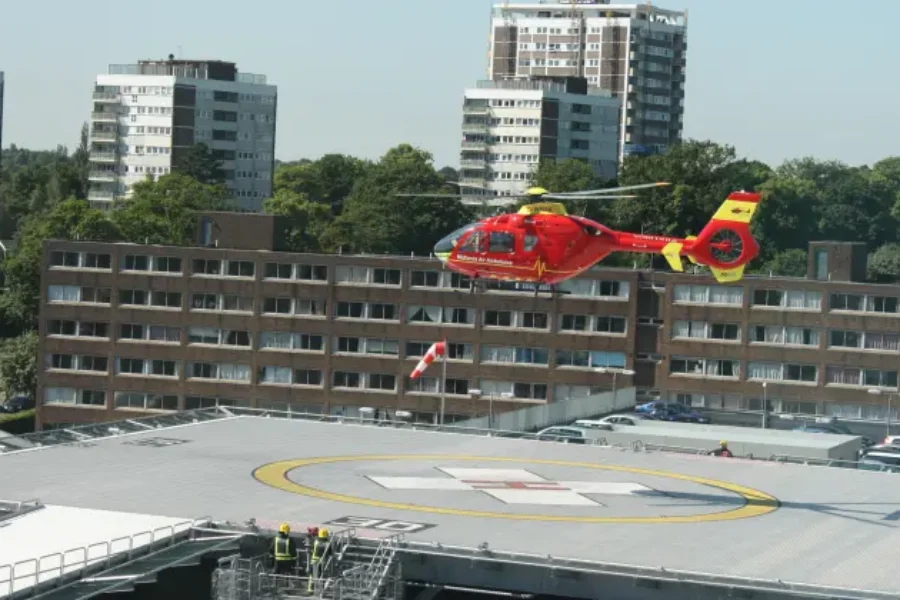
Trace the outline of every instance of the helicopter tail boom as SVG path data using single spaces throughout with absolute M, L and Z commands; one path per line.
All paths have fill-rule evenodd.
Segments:
M 759 193 L 735 192 L 728 196 L 698 236 L 689 236 L 681 240 L 672 240 L 662 248 L 661 253 L 674 271 L 682 272 L 684 268 L 681 256 L 686 256 L 691 263 L 708 267 L 718 282 L 733 282 L 741 279 L 746 265 L 758 254 L 759 248 L 750 231 L 749 225 L 756 210 L 760 197 Z

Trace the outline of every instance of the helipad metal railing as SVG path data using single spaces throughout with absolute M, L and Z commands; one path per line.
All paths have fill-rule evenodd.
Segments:
M 102 439 L 144 433 L 216 420 L 224 420 L 245 417 L 293 419 L 331 423 L 340 423 L 384 427 L 391 427 L 480 436 L 540 440 L 546 441 L 553 437 L 536 433 L 399 421 L 376 420 L 370 417 L 354 417 L 256 408 L 219 406 L 214 408 L 200 409 L 92 425 L 81 426 L 17 436 L 27 442 L 27 447 L 6 450 L 0 449 L 0 460 L 3 455 L 63 444 L 83 444 Z M 818 466 L 853 468 L 892 473 L 900 471 L 897 467 L 851 461 L 784 455 L 755 456 L 749 455 L 738 457 L 744 459 Z M 700 455 L 709 453 L 709 448 L 690 448 L 633 442 L 628 444 L 610 444 L 604 437 L 594 438 L 579 438 L 577 443 L 602 447 L 636 451 L 656 451 Z M 567 442 L 565 438 L 560 437 L 558 442 Z
M 189 520 L 117 538 L 17 562 L 0 567 L 0 598 L 25 590 L 35 590 L 38 585 L 68 575 L 81 577 L 87 568 L 101 565 L 106 567 L 120 560 L 130 560 L 137 552 L 145 553 L 157 548 L 174 544 L 187 535 L 196 524 L 210 522 L 210 518 Z

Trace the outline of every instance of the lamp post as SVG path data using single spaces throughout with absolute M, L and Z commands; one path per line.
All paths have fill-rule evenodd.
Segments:
M 767 382 L 762 382 L 763 394 L 762 419 L 762 428 L 766 429 L 767 427 L 768 407 L 767 402 Z
M 617 407 L 616 399 L 617 401 L 617 375 L 621 374 L 630 376 L 635 374 L 635 371 L 623 368 L 605 367 L 598 367 L 593 370 L 600 374 L 606 374 L 611 373 L 613 380 L 613 409 Z
M 895 393 L 889 392 L 887 395 L 886 430 L 886 436 L 890 435 L 891 418 L 892 402 L 892 398 Z M 881 389 L 875 388 L 868 388 L 868 393 L 872 395 L 882 395 L 883 393 Z

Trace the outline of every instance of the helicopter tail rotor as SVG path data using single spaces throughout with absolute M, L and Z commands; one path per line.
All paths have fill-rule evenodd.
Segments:
M 759 246 L 750 231 L 750 222 L 757 209 L 760 193 L 736 192 L 730 194 L 698 236 L 689 236 L 685 239 L 669 242 L 660 251 L 674 271 L 684 271 L 682 256 L 686 256 L 693 264 L 708 266 L 718 282 L 734 282 L 742 278 L 746 264 L 759 254 Z

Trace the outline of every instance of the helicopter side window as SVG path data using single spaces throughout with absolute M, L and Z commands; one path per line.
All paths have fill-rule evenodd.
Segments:
M 512 253 L 515 249 L 515 237 L 512 233 L 494 231 L 490 233 L 489 251 L 493 253 Z
M 468 253 L 477 253 L 482 252 L 485 236 L 482 231 L 473 231 L 466 239 L 459 248 L 459 252 Z
M 528 252 L 534 250 L 538 242 L 538 237 L 530 234 L 526 234 L 524 238 L 524 251 Z

